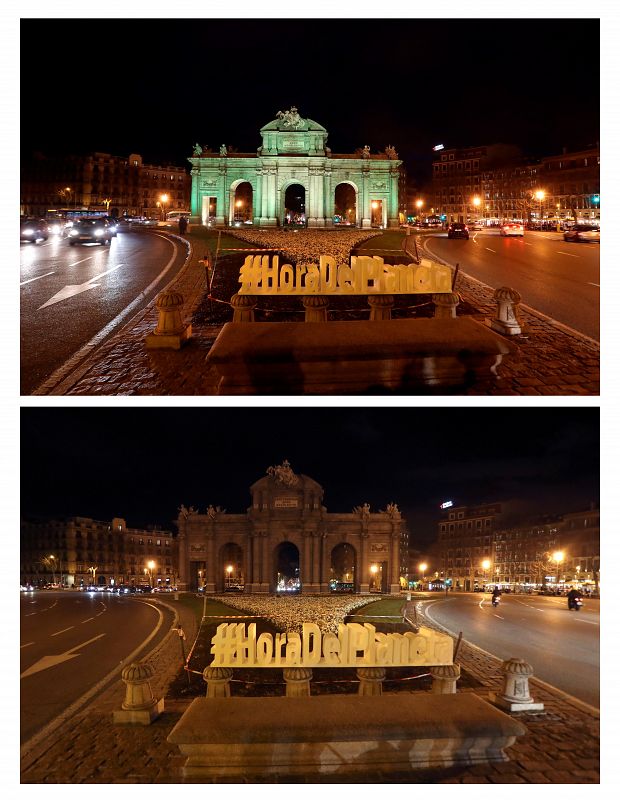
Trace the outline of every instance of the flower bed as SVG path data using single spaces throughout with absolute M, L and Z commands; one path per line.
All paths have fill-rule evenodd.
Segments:
M 213 597 L 227 605 L 248 613 L 265 618 L 281 631 L 301 632 L 303 622 L 312 622 L 317 624 L 323 632 L 337 633 L 338 626 L 353 611 L 372 602 L 372 598 L 357 595 L 339 596 L 288 595 L 284 596 L 253 596 L 233 597 L 226 594 Z
M 350 254 L 353 249 L 369 239 L 381 235 L 382 231 L 342 230 L 307 229 L 303 230 L 285 230 L 276 228 L 271 230 L 250 230 L 234 231 L 235 237 L 261 247 L 272 248 L 279 250 L 287 254 L 296 264 L 317 264 L 320 255 L 329 255 L 334 257 L 337 263 L 343 263 L 348 264 Z

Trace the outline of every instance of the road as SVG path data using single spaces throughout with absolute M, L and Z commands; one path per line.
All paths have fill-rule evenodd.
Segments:
M 458 262 L 462 271 L 495 289 L 507 285 L 520 293 L 523 303 L 598 341 L 600 336 L 600 244 L 563 242 L 562 233 L 527 231 L 524 237 L 501 237 L 496 229 L 470 232 L 470 240 L 458 239 L 448 240 L 447 233 L 441 233 L 424 239 L 430 253 L 445 260 L 453 266 Z
M 489 594 L 454 594 L 424 603 L 425 613 L 433 620 L 454 633 L 462 632 L 465 640 L 504 660 L 513 657 L 523 658 L 534 667 L 534 676 L 595 707 L 599 707 L 600 635 L 599 600 L 587 600 L 580 612 L 568 612 L 566 598 L 531 595 L 503 595 L 497 610 L 491 606 Z
M 68 590 L 22 593 L 20 607 L 21 743 L 28 740 L 108 675 L 156 630 L 156 634 L 148 644 L 150 650 L 169 629 L 172 618 L 171 612 L 160 613 L 152 602 L 102 593 L 90 593 Z
M 101 332 L 99 344 L 145 305 L 175 274 L 183 263 L 186 254 L 182 245 L 157 233 L 131 230 L 119 233 L 109 247 L 98 244 L 69 245 L 67 240 L 54 236 L 39 244 L 25 243 L 21 244 L 21 394 L 30 394 L 52 373 Z M 147 289 L 148 294 L 131 305 Z

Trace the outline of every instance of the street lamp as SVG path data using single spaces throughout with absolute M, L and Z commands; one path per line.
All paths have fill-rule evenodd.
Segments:
M 153 584 L 153 571 L 156 565 L 154 561 L 152 560 L 151 560 L 147 562 L 147 568 L 149 569 L 144 571 L 148 571 L 149 577 L 149 584 L 152 588 Z
M 559 577 L 560 565 L 564 560 L 564 551 L 557 551 L 552 554 L 552 559 L 556 564 L 556 586 L 559 586 Z
M 472 203 L 475 209 L 477 214 L 479 214 L 479 210 L 481 203 L 482 202 L 480 197 L 476 195 L 472 199 Z
M 484 571 L 484 582 L 486 586 L 487 580 L 487 572 L 491 565 L 491 563 L 489 559 L 484 559 L 481 563 L 481 565 Z
M 422 206 L 423 208 L 424 203 L 422 199 L 418 199 L 415 204 L 417 209 L 416 220 L 416 222 L 419 222 L 419 218 L 421 211 Z
M 226 568 L 227 576 L 227 585 L 229 589 L 231 585 L 231 577 L 233 570 L 233 566 L 229 564 Z
M 372 575 L 372 584 L 374 589 L 376 590 L 376 582 L 377 574 L 379 570 L 379 568 L 377 564 L 372 564 L 370 567 L 370 571 Z
M 162 213 L 162 218 L 164 222 L 166 218 L 165 207 L 165 205 L 169 202 L 169 198 L 168 194 L 161 194 L 159 200 L 160 198 Z
M 422 576 L 422 588 L 424 588 L 424 583 L 425 573 L 427 569 L 428 566 L 426 562 L 423 562 L 419 564 L 419 571 L 421 572 Z
M 541 189 L 536 191 L 534 196 L 539 202 L 540 206 L 539 217 L 540 215 L 541 228 L 542 226 L 543 203 L 545 196 L 545 191 Z

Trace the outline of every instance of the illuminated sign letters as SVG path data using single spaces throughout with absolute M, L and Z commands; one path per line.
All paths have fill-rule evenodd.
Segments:
M 381 257 L 352 256 L 350 265 L 342 263 L 338 264 L 333 256 L 321 255 L 318 264 L 298 264 L 294 267 L 288 263 L 280 264 L 279 256 L 247 256 L 240 270 L 239 282 L 241 286 L 238 293 L 244 295 L 356 295 L 391 294 L 447 293 L 452 291 L 452 273 L 449 267 L 423 258 L 420 264 L 392 265 L 386 264 Z
M 379 634 L 373 625 L 366 623 L 362 625 L 357 623 L 339 624 L 337 633 L 322 633 L 318 625 L 314 623 L 303 623 L 301 634 L 293 632 L 272 634 L 268 633 L 256 634 L 256 622 L 247 626 L 243 623 L 223 623 L 217 627 L 210 651 L 213 657 L 210 667 L 311 667 L 422 666 L 453 664 L 453 640 L 447 635 L 423 627 L 417 632 Z

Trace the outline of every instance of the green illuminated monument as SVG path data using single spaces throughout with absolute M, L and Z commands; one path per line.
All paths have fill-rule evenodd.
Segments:
M 197 144 L 190 159 L 192 179 L 191 211 L 193 222 L 219 226 L 240 225 L 250 222 L 257 226 L 275 226 L 298 222 L 314 228 L 332 227 L 334 220 L 364 228 L 373 226 L 398 227 L 398 190 L 401 161 L 393 147 L 388 145 L 382 153 L 371 154 L 368 145 L 351 154 L 334 154 L 326 145 L 328 134 L 325 128 L 311 119 L 301 117 L 294 105 L 290 110 L 278 113 L 275 119 L 261 128 L 262 144 L 256 154 L 230 152 L 224 144 L 216 154 Z M 291 189 L 299 205 L 291 212 Z

